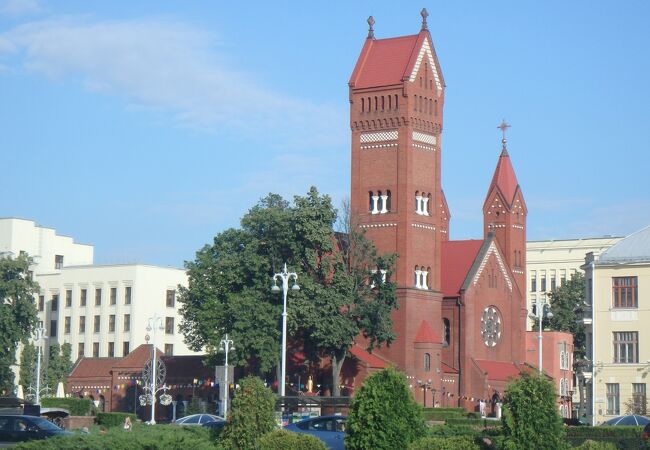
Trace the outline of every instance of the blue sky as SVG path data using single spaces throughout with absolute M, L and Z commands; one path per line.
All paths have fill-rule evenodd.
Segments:
M 28 218 L 95 246 L 97 263 L 142 262 L 179 266 L 222 229 L 237 225 L 242 214 L 268 191 L 290 198 L 314 185 L 340 203 L 349 192 L 349 142 L 347 82 L 367 32 L 366 18 L 373 14 L 377 38 L 418 33 L 421 7 L 429 9 L 429 26 L 447 85 L 443 139 L 443 184 L 452 215 L 451 236 L 454 240 L 482 236 L 482 205 L 500 150 L 500 133 L 496 127 L 504 116 L 511 124 L 508 148 L 528 205 L 528 239 L 554 239 L 626 234 L 650 224 L 649 138 L 650 118 L 650 1 L 608 1 L 392 2 L 384 1 L 276 2 L 170 1 L 76 1 L 0 0 L 0 215 Z

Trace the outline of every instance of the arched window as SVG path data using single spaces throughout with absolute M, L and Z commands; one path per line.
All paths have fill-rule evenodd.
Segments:
M 388 190 L 386 192 L 386 209 L 389 213 L 390 212 L 392 207 L 391 192 L 392 191 Z
M 423 79 L 420 75 L 419 82 L 421 88 L 423 85 Z
M 366 111 L 369 112 L 370 112 L 372 108 L 371 97 L 367 97 L 367 107 Z
M 448 346 L 450 342 L 450 323 L 449 319 L 445 318 L 443 318 L 443 344 L 444 346 Z
M 381 96 L 381 110 L 384 111 L 385 109 L 385 96 Z
M 395 106 L 395 110 L 398 110 L 398 97 L 396 93 L 395 95 L 395 100 L 394 104 Z
M 431 98 L 429 101 L 429 113 L 430 115 L 433 114 L 433 101 Z
M 414 110 L 416 113 L 418 109 L 417 106 L 417 95 L 414 95 L 413 98 L 414 106 Z
M 378 109 L 378 98 L 376 95 L 374 98 L 374 110 L 377 111 Z
M 377 195 L 378 199 L 378 207 L 379 213 L 382 213 L 383 212 L 385 207 L 384 196 L 382 195 L 382 191 L 378 191 Z
M 438 103 L 436 99 L 434 102 L 434 116 L 437 116 L 438 114 Z
M 428 267 L 427 268 L 423 275 L 424 275 L 423 280 L 423 289 L 429 289 L 429 284 L 430 282 L 428 278 L 431 273 L 431 269 L 432 268 Z
M 421 214 L 421 200 L 422 198 L 418 190 L 415 193 L 415 208 L 416 214 Z
M 431 370 L 431 356 L 429 353 L 425 353 L 424 355 L 423 366 L 425 372 L 430 372 Z
M 374 206 L 373 197 L 373 192 L 371 191 L 369 191 L 369 211 L 372 212 L 373 210 L 373 204 Z
M 421 270 L 418 268 L 420 267 L 416 265 L 414 271 L 414 284 L 415 288 L 419 289 L 420 287 L 420 276 Z
M 427 199 L 425 203 L 426 208 L 426 215 L 430 215 L 431 211 L 431 194 L 427 194 Z
M 364 112 L 365 110 L 365 100 L 362 96 L 361 101 L 361 111 Z
M 388 98 L 388 109 L 391 110 L 392 110 L 392 95 L 389 95 Z

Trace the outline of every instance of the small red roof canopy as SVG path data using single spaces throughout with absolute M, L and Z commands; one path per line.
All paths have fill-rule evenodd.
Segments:
M 352 355 L 360 361 L 366 364 L 368 367 L 373 368 L 383 369 L 388 367 L 388 363 L 382 359 L 368 352 L 359 346 L 354 344 L 349 350 Z
M 422 320 L 418 330 L 414 339 L 414 343 L 441 343 L 441 337 L 433 330 L 431 326 L 426 320 Z
M 483 372 L 487 374 L 488 380 L 499 381 L 507 381 L 511 378 L 515 378 L 519 376 L 521 372 L 519 368 L 512 362 L 505 362 L 485 360 L 480 360 L 476 359 L 475 362 Z

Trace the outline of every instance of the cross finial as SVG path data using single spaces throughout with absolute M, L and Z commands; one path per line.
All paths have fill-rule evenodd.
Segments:
M 427 8 L 423 8 L 420 13 L 422 17 L 422 30 L 426 30 L 428 29 L 427 24 L 427 18 L 429 14 L 428 13 L 426 9 Z
M 507 144 L 506 135 L 506 130 L 512 126 L 507 123 L 503 118 L 502 122 L 497 128 L 501 129 L 502 133 L 502 147 L 503 151 L 506 151 L 506 142 Z
M 373 16 L 369 16 L 367 20 L 367 22 L 369 26 L 368 34 L 367 38 L 370 39 L 374 39 L 374 31 L 373 26 L 375 22 Z

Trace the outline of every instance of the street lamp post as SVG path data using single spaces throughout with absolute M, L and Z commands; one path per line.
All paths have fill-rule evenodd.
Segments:
M 35 336 L 34 341 L 38 348 L 37 358 L 36 381 L 36 385 L 35 400 L 36 404 L 40 404 L 40 390 L 41 368 L 41 344 L 43 340 L 47 339 L 46 330 L 41 321 L 35 331 Z
M 157 331 L 163 331 L 164 329 L 162 318 L 156 314 L 155 316 L 148 319 L 148 325 L 146 329 L 148 333 L 152 333 L 152 344 L 151 356 L 152 366 L 150 387 L 151 403 L 151 415 L 150 424 L 156 424 L 155 417 L 155 409 L 157 388 L 157 356 L 156 339 Z
M 426 393 L 427 389 L 432 391 L 433 394 L 434 390 L 432 388 L 432 380 L 430 379 L 426 380 L 428 381 L 423 381 L 418 379 L 417 384 L 422 388 L 424 393 L 423 396 L 423 405 L 426 409 Z M 434 403 L 432 399 L 432 406 L 434 406 Z
M 289 280 L 293 279 L 294 283 L 290 289 L 297 291 L 301 288 L 297 283 L 297 274 L 293 272 L 287 272 L 287 266 L 285 262 L 282 272 L 274 274 L 273 278 L 274 282 L 271 290 L 278 293 L 282 290 L 283 294 L 282 332 L 281 374 L 281 380 L 279 385 L 281 398 L 285 396 L 286 361 L 286 338 L 287 330 L 287 294 L 289 289 L 288 284 Z M 277 285 L 277 281 L 282 281 L 282 289 Z
M 223 417 L 226 418 L 228 410 L 229 387 L 228 384 L 228 361 L 229 351 L 235 350 L 232 340 L 228 338 L 228 334 L 226 334 L 224 338 L 220 342 L 220 346 L 219 351 L 223 351 L 225 354 L 225 363 L 224 386 L 224 394 L 223 413 Z
M 529 318 L 533 320 L 538 320 L 538 365 L 539 373 L 542 373 L 542 355 L 543 347 L 542 322 L 544 317 L 551 318 L 553 317 L 553 313 L 550 310 L 550 305 L 546 301 L 545 293 L 544 296 L 539 300 L 535 301 L 536 308 L 535 309 L 535 313 L 530 313 Z

